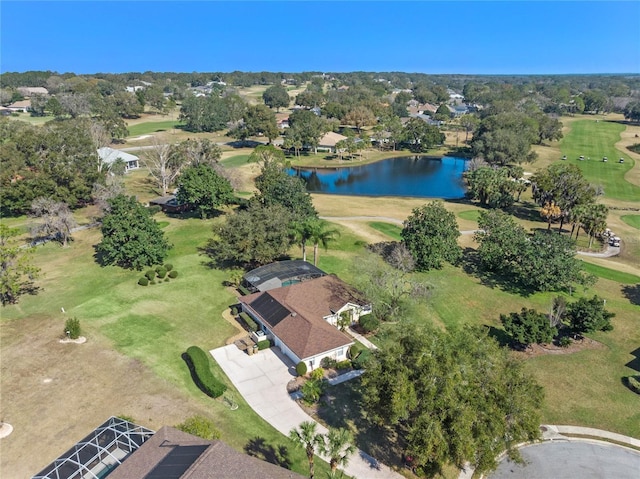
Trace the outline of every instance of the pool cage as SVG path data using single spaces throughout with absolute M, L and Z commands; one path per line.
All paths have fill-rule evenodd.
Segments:
M 104 423 L 41 471 L 31 479 L 101 479 L 108 474 L 155 433 L 151 430 L 117 417 L 111 417 Z

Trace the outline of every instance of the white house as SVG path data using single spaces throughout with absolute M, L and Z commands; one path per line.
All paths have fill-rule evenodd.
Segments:
M 255 293 L 239 298 L 241 309 L 254 319 L 268 338 L 288 357 L 296 364 L 302 361 L 306 363 L 309 370 L 319 367 L 323 359 L 328 357 L 337 361 L 346 360 L 349 347 L 354 343 L 353 339 L 339 329 L 338 325 L 341 318 L 349 325 L 356 323 L 361 316 L 371 313 L 371 306 L 364 301 L 360 293 L 333 275 L 327 275 L 287 286 Z
M 139 159 L 137 156 L 118 150 L 108 147 L 103 147 L 97 150 L 99 156 L 103 163 L 110 168 L 118 159 L 122 160 L 125 164 L 125 171 L 133 170 L 139 168 Z

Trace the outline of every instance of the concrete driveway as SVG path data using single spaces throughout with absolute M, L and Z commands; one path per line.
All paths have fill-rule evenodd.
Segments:
M 234 344 L 209 351 L 253 410 L 281 433 L 288 436 L 290 431 L 301 423 L 314 420 L 303 411 L 287 392 L 286 387 L 287 383 L 296 376 L 295 367 L 277 348 L 263 350 L 251 356 L 239 350 Z M 360 479 L 374 478 L 387 479 L 402 479 L 403 477 L 359 449 L 352 457 L 344 470 L 350 476 Z M 318 424 L 318 432 L 326 433 L 327 429 Z

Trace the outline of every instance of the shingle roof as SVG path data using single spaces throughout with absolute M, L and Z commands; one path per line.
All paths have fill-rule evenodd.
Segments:
M 109 479 L 214 479 L 301 479 L 305 477 L 291 471 L 239 452 L 221 441 L 208 441 L 170 427 L 164 426 L 110 474 Z
M 319 141 L 318 146 L 325 147 L 334 147 L 339 141 L 348 139 L 347 137 L 334 132 L 327 132 Z
M 263 318 L 273 331 L 295 355 L 302 359 L 308 358 L 353 343 L 352 339 L 327 322 L 323 318 L 336 312 L 348 303 L 364 305 L 365 302 L 361 294 L 335 276 L 328 275 L 322 277 L 285 287 L 275 289 L 262 293 L 256 293 L 240 298 L 241 302 L 248 305 Z M 272 313 L 275 309 L 275 305 L 279 305 L 278 314 Z
M 98 154 L 102 161 L 108 164 L 114 163 L 119 157 L 125 162 L 134 161 L 139 159 L 138 157 L 122 151 L 107 147 L 103 147 L 97 150 Z

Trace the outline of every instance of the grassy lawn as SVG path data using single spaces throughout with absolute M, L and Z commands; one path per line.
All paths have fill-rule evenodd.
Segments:
M 618 150 L 615 146 L 626 126 L 615 122 L 589 120 L 572 121 L 570 130 L 562 140 L 560 147 L 562 154 L 567 156 L 567 162 L 578 165 L 588 180 L 593 184 L 603 186 L 606 198 L 628 201 L 637 201 L 640 197 L 640 188 L 626 181 L 624 177 L 627 172 L 632 169 L 635 163 L 627 152 Z M 624 163 L 620 164 L 617 159 L 624 158 Z M 579 160 L 579 156 L 585 156 L 584 162 Z M 607 163 L 602 161 L 602 157 L 608 157 Z
M 285 446 L 294 470 L 304 474 L 307 469 L 305 454 L 256 415 L 229 384 L 234 398 L 241 408 L 232 412 L 220 401 L 207 398 L 194 385 L 181 355 L 190 345 L 197 345 L 206 350 L 224 345 L 226 339 L 238 331 L 220 315 L 236 298 L 222 284 L 226 277 L 224 271 L 209 269 L 197 249 L 209 238 L 214 220 L 161 218 L 159 214 L 157 219 L 166 224 L 164 230 L 174 247 L 167 259 L 180 274 L 177 279 L 145 287 L 136 284 L 143 272 L 122 270 L 116 267 L 100 267 L 93 261 L 93 247 L 100 239 L 99 229 L 80 232 L 70 248 L 49 244 L 38 248 L 35 257 L 44 274 L 39 295 L 23 297 L 20 304 L 3 308 L 3 357 L 14 338 L 4 336 L 20 324 L 27 324 L 44 314 L 52 318 L 60 316 L 60 308 L 64 307 L 68 316 L 78 316 L 91 345 L 102 343 L 107 348 L 112 348 L 144 367 L 159 381 L 153 393 L 158 403 L 172 391 L 182 397 L 183 408 L 178 401 L 166 406 L 183 418 L 195 409 L 212 417 L 226 442 L 241 450 L 253 439 L 264 438 L 265 448 Z M 159 429 L 159 413 L 153 405 L 145 411 L 137 406 L 136 397 L 128 396 L 126 392 L 105 390 L 106 397 L 123 394 L 123 402 L 116 411 L 111 409 L 118 401 L 107 402 L 98 413 L 94 411 L 88 416 L 80 410 L 69 409 L 66 413 L 87 430 L 96 424 L 96 415 L 101 420 L 112 414 L 133 414 L 141 424 L 151 424 Z M 38 403 L 32 404 L 27 394 L 19 405 L 21 410 L 3 407 L 3 411 L 20 427 L 30 419 L 19 414 L 34 414 Z M 54 363 L 62 371 L 74 367 L 67 361 L 53 359 L 46 349 L 39 352 L 34 362 Z M 9 391 L 23 379 L 16 376 L 6 376 L 3 372 L 3 391 Z M 25 360 L 28 350 L 18 351 L 16 346 L 16 365 Z M 38 434 L 53 438 L 57 431 L 39 429 Z M 95 379 L 87 375 L 81 388 L 88 389 Z M 44 464 L 32 462 L 32 473 Z M 46 461 L 54 458 L 39 458 L 36 454 L 34 460 Z M 11 367 L 12 361 L 3 362 L 3 367 Z M 319 465 L 321 471 L 328 471 L 327 465 Z M 218 369 L 217 376 L 227 379 Z M 58 408 L 64 410 L 66 406 L 62 403 Z M 59 447 L 58 455 L 66 448 Z
M 242 154 L 238 155 L 230 156 L 226 158 L 222 159 L 220 163 L 224 166 L 228 168 L 234 168 L 245 165 L 247 164 L 250 154 Z
M 640 276 L 635 275 L 623 272 L 597 265 L 585 262 L 583 262 L 583 269 L 587 272 L 596 276 L 623 284 L 631 284 L 640 283 Z
M 466 210 L 458 212 L 458 216 L 459 218 L 464 219 L 470 221 L 474 221 L 477 223 L 478 220 L 481 212 L 481 210 Z
M 402 228 L 399 226 L 394 224 L 382 222 L 369 222 L 368 225 L 372 228 L 388 236 L 396 241 L 401 241 L 401 234 Z
M 623 215 L 625 216 L 621 216 L 621 220 L 628 225 L 634 228 L 639 229 L 640 229 L 640 215 Z
M 128 126 L 129 133 L 129 137 L 132 137 L 175 129 L 180 125 L 180 122 L 176 120 L 166 120 L 160 121 L 139 123 L 132 125 Z

